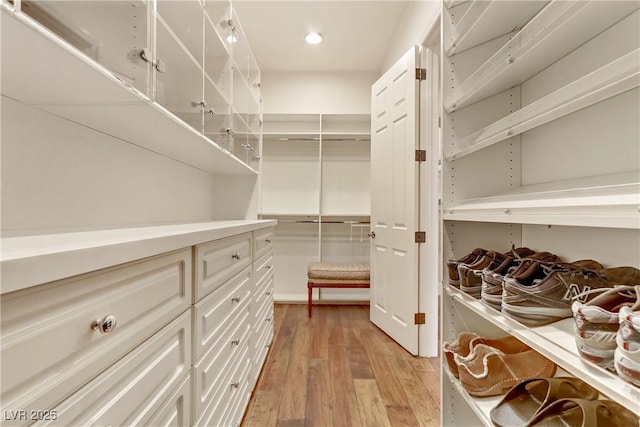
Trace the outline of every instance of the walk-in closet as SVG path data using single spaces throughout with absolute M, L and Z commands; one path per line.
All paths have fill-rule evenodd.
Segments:
M 362 427 L 431 426 L 640 426 L 640 2 L 636 0 L 0 0 L 0 424 L 9 426 Z

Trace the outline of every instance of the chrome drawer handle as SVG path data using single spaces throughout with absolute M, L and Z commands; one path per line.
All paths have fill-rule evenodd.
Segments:
M 265 321 L 269 322 L 273 319 L 270 318 L 266 318 Z
M 234 302 L 239 303 L 240 301 L 240 297 L 238 296 L 236 296 L 232 298 L 231 301 Z
M 112 332 L 116 328 L 117 322 L 115 315 L 108 315 L 101 320 L 99 319 L 94 320 L 91 324 L 91 330 L 99 330 L 103 334 L 108 334 Z
M 239 339 L 235 339 L 231 341 L 231 344 L 235 345 L 239 345 L 240 341 Z
M 240 260 L 240 253 L 236 253 L 232 255 L 232 259 L 236 260 Z
M 271 295 L 271 291 L 267 291 L 269 292 L 265 292 L 265 296 L 266 295 L 270 296 Z
M 271 243 L 271 239 L 266 239 L 265 242 L 267 243 Z
M 270 265 L 265 266 L 266 269 L 270 269 L 274 266 Z
M 239 386 L 239 382 L 237 381 L 235 382 L 234 382 L 230 384 L 232 388 L 238 388 Z

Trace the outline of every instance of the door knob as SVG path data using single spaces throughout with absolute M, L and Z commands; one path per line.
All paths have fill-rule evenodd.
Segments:
M 374 233 L 376 232 L 372 231 L 368 233 L 368 236 L 372 238 L 373 239 L 375 239 L 376 234 Z

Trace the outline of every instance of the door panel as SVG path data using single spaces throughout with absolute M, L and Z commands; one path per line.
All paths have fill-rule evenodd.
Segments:
M 371 321 L 414 355 L 418 353 L 418 328 L 413 321 L 413 316 L 418 310 L 418 262 L 417 245 L 414 241 L 414 233 L 418 228 L 418 202 L 417 187 L 418 171 L 415 159 L 415 150 L 418 145 L 417 113 L 418 109 L 418 81 L 414 78 L 419 51 L 415 46 L 372 86 L 372 209 L 371 216 L 372 230 L 375 234 L 372 244 L 371 269 Z

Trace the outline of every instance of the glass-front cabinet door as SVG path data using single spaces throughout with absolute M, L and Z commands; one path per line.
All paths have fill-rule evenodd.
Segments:
M 230 54 L 233 35 L 229 21 L 230 15 L 230 5 L 228 1 L 207 1 L 205 5 L 206 17 L 205 21 L 204 58 L 205 68 L 204 91 L 204 98 L 207 104 L 204 117 L 204 135 L 228 151 L 232 151 L 231 109 L 232 95 L 231 54 Z
M 150 65 L 145 59 L 151 55 L 151 10 L 154 3 L 150 0 L 107 1 L 89 0 L 79 1 L 57 0 L 38 1 L 25 0 L 21 1 L 21 11 L 37 21 L 83 53 L 103 66 L 123 82 L 132 86 L 149 98 L 151 94 Z
M 157 0 L 156 4 L 155 25 L 156 40 L 154 68 L 155 84 L 155 100 L 168 110 L 191 126 L 199 132 L 203 132 L 203 115 L 208 107 L 204 98 L 203 89 L 203 33 L 204 15 L 201 3 L 197 1 Z

